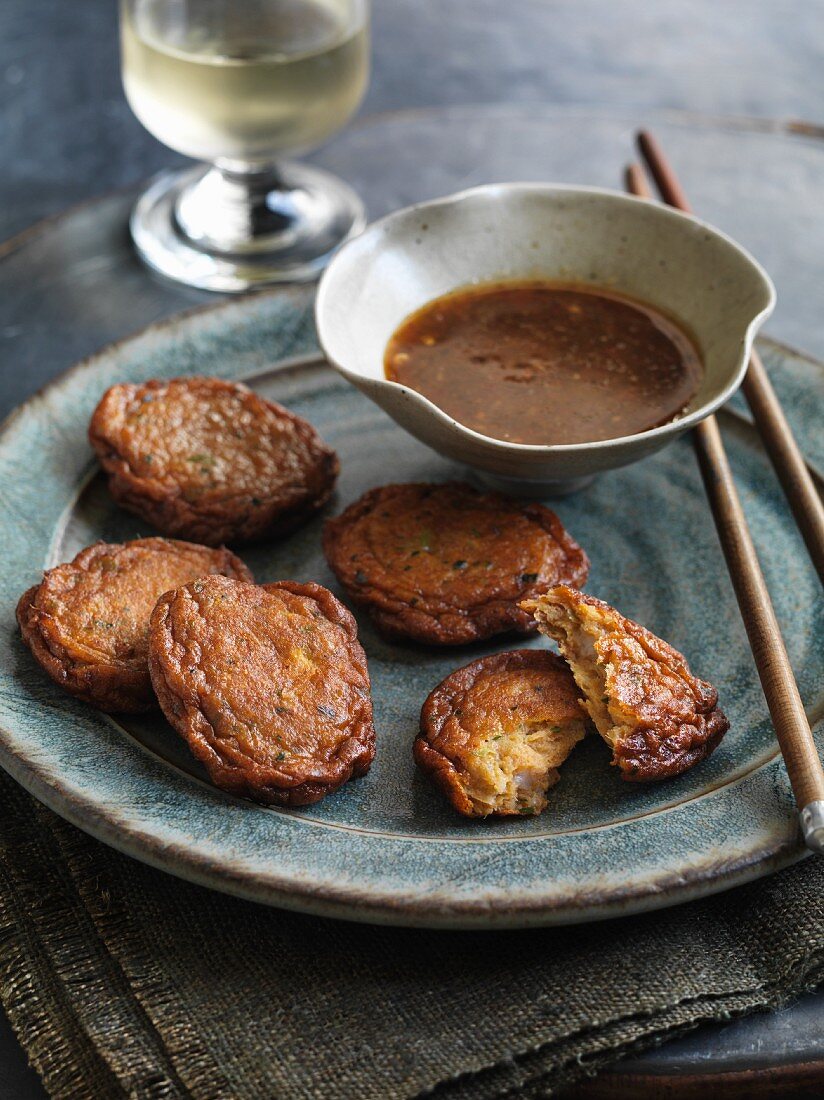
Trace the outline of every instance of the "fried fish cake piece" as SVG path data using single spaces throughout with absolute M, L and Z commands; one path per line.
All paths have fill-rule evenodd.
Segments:
M 587 730 L 587 717 L 578 700 L 578 689 L 568 666 L 560 657 L 546 650 L 516 650 L 482 658 L 450 674 L 428 697 L 421 711 L 420 733 L 413 746 L 417 765 L 430 776 L 460 814 L 471 817 L 530 815 L 540 813 L 547 805 L 546 791 L 560 779 L 558 769 Z
M 147 663 L 147 637 L 150 615 L 159 596 L 165 591 L 214 572 L 249 582 L 253 576 L 241 560 L 224 548 L 217 549 L 163 538 L 145 538 L 119 544 L 96 542 L 68 562 L 46 571 L 42 582 L 26 591 L 17 605 L 17 616 L 23 639 L 47 674 L 69 693 L 106 712 L 140 713 L 156 706 Z
M 338 456 L 324 443 L 310 423 L 277 404 L 259 396 L 241 384 L 201 376 L 136 384 L 117 384 L 105 392 L 90 421 L 89 439 L 109 479 L 109 488 L 116 501 L 165 533 L 212 545 L 246 543 L 286 533 L 315 513 L 330 498 L 339 469 Z
M 718 696 L 714 686 L 693 676 L 684 657 L 664 641 L 601 600 L 562 585 L 525 604 L 525 610 L 534 615 L 541 631 L 556 641 L 573 672 L 587 710 L 602 737 L 613 749 L 613 763 L 619 767 L 623 779 L 640 782 L 664 779 L 682 773 L 712 753 L 729 727 L 729 722 L 717 706 Z
M 589 563 L 585 553 L 566 532 L 556 515 L 541 504 L 514 500 L 499 494 L 482 494 L 463 483 L 429 484 L 392 484 L 373 489 L 324 526 L 323 547 L 330 566 L 351 599 L 366 608 L 384 635 L 436 645 L 459 645 L 511 630 L 529 634 L 536 628 L 530 616 L 518 604 L 559 582 L 580 585 L 586 580 Z
M 328 590 L 318 584 L 283 582 L 259 586 L 218 578 L 206 578 L 164 594 L 153 611 L 149 637 L 149 663 L 153 685 L 165 716 L 207 770 L 216 787 L 261 803 L 299 806 L 314 803 L 352 778 L 367 773 L 375 754 L 375 740 L 368 668 L 353 616 Z

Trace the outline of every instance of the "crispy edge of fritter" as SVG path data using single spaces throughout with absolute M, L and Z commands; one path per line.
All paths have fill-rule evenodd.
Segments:
M 545 665 L 547 675 L 571 676 L 569 668 L 561 658 L 547 650 L 514 650 L 481 658 L 451 673 L 433 689 L 423 705 L 420 720 L 420 731 L 413 744 L 413 755 L 417 765 L 443 793 L 456 811 L 463 816 L 474 818 L 518 816 L 543 812 L 547 804 L 546 792 L 561 778 L 558 769 L 587 731 L 587 717 L 582 707 L 578 721 L 552 722 L 553 734 L 544 750 L 551 752 L 552 760 L 546 763 L 545 782 L 533 787 L 531 803 L 527 800 L 519 808 L 517 790 L 513 790 L 514 805 L 485 808 L 485 799 L 476 797 L 452 758 L 431 743 L 440 736 L 446 722 L 455 715 L 456 707 L 484 673 L 530 669 L 539 663 Z M 496 763 L 503 768 L 502 755 L 510 755 L 509 749 L 517 750 L 518 734 L 506 735 L 505 753 L 501 752 L 494 730 L 490 729 L 485 745 L 490 753 L 497 754 Z M 537 732 L 550 723 L 533 723 Z M 528 728 L 525 724 L 522 734 L 528 736 Z

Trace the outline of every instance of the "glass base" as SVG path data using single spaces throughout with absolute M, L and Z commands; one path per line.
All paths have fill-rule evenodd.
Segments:
M 337 247 L 362 230 L 366 223 L 364 207 L 359 197 L 348 185 L 329 173 L 301 163 L 288 162 L 272 167 L 249 169 L 229 163 L 165 172 L 155 178 L 136 203 L 130 221 L 131 234 L 139 255 L 153 269 L 172 280 L 198 288 L 221 292 L 240 292 L 268 284 L 310 280 L 320 274 Z

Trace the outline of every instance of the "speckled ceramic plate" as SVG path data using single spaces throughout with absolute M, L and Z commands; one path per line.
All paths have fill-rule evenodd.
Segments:
M 474 823 L 458 819 L 412 765 L 411 748 L 421 702 L 446 672 L 500 645 L 441 651 L 388 644 L 359 619 L 373 682 L 379 753 L 370 775 L 302 812 L 264 809 L 214 790 L 161 717 L 116 722 L 72 700 L 46 679 L 21 643 L 14 624 L 14 602 L 45 568 L 70 557 L 95 538 L 124 539 L 149 532 L 110 501 L 86 443 L 85 424 L 102 391 L 113 382 L 198 372 L 243 379 L 310 419 L 341 454 L 342 474 L 332 511 L 374 485 L 393 480 L 441 480 L 464 473 L 406 435 L 362 395 L 324 366 L 294 360 L 315 350 L 308 291 L 240 300 L 176 319 L 103 351 L 50 386 L 11 417 L 0 436 L 0 491 L 3 500 L 2 661 L 0 683 L 0 762 L 37 797 L 72 822 L 122 851 L 187 879 L 274 905 L 365 921 L 428 926 L 498 928 L 590 920 L 661 907 L 726 888 L 779 868 L 801 856 L 793 803 L 688 441 L 682 440 L 642 463 L 601 477 L 588 490 L 555 505 L 570 532 L 589 550 L 593 566 L 588 588 L 684 650 L 696 672 L 716 682 L 733 727 L 714 756 L 678 780 L 642 788 L 620 781 L 598 736 L 587 738 L 566 764 L 547 811 L 538 818 Z M 824 621 L 817 581 L 753 431 L 742 419 L 724 413 L 724 433 L 805 700 L 814 719 L 824 710 Z M 768 343 L 763 348 L 811 456 L 818 459 L 822 377 L 814 363 Z M 336 586 L 320 553 L 320 518 L 291 537 L 244 554 L 259 579 L 291 578 Z

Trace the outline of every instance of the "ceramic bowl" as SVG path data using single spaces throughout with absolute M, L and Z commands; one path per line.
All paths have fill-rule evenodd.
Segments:
M 571 491 L 600 472 L 632 463 L 656 451 L 727 402 L 743 379 L 755 334 L 775 304 L 775 289 L 761 266 L 729 237 L 697 219 L 658 204 L 604 189 L 516 183 L 484 186 L 400 210 L 376 222 L 334 256 L 321 281 L 316 302 L 316 320 L 321 346 L 331 365 L 381 407 L 403 428 L 442 454 L 476 469 L 485 479 L 511 492 L 539 493 Z M 681 321 L 696 339 L 705 361 L 704 381 L 685 414 L 675 421 L 638 434 L 608 440 L 555 446 L 517 444 L 488 437 L 460 424 L 424 396 L 384 377 L 383 352 L 396 327 L 410 314 L 438 296 L 468 285 L 511 279 L 545 279 L 609 287 L 652 304 Z

